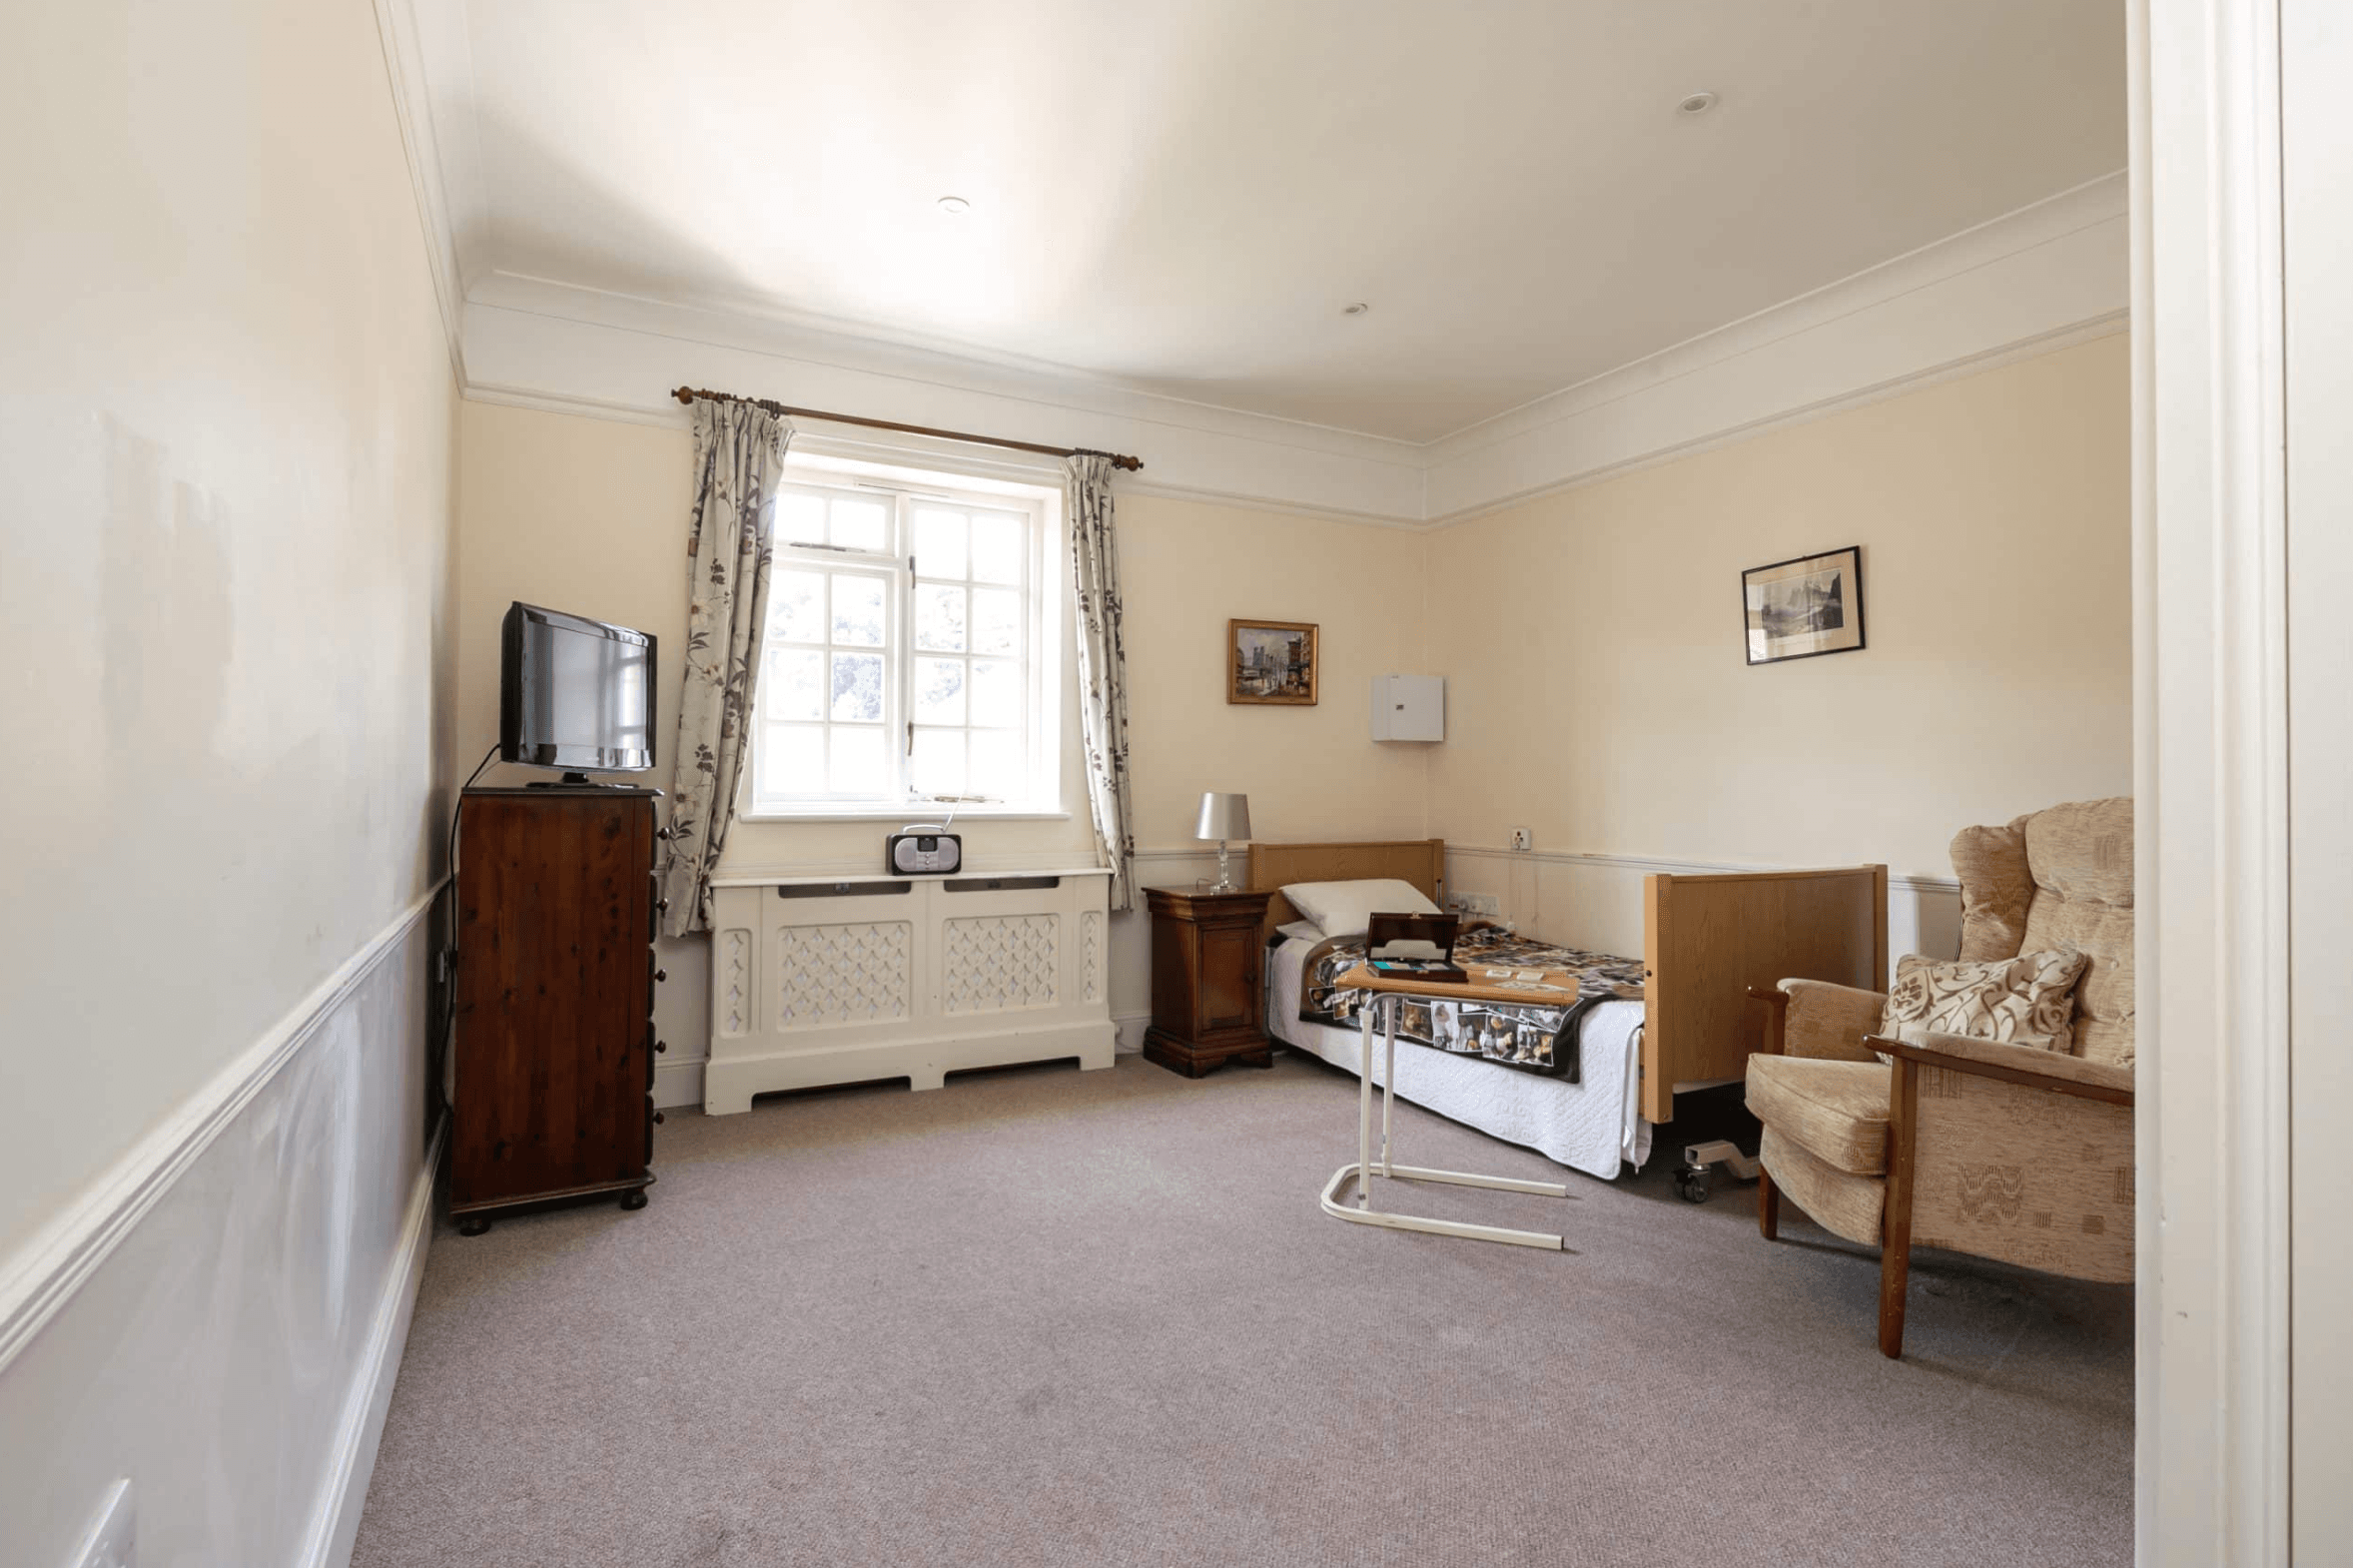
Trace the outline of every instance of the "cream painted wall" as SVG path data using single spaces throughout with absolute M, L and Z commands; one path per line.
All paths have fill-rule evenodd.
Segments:
M 1203 789 L 1248 792 L 1257 833 L 1266 840 L 1439 835 L 1475 853 L 1529 826 L 1539 849 L 1744 865 L 1886 861 L 1901 875 L 1947 878 L 1951 832 L 2057 801 L 2130 790 L 2125 356 L 2120 336 L 1959 380 L 1424 534 L 1132 492 L 1120 499 L 1140 881 L 1183 883 L 1210 870 L 1190 826 Z M 495 736 L 496 620 L 510 598 L 531 598 L 652 629 L 673 647 L 683 625 L 683 526 L 690 443 L 684 431 L 470 402 L 463 411 L 461 752 L 474 756 Z M 1855 541 L 1863 544 L 1871 646 L 1857 653 L 1752 669 L 1743 662 L 1736 593 L 1742 567 Z M 1491 888 L 1547 935 L 1629 951 L 1639 943 L 1639 872 L 1554 871 L 1476 853 L 1455 857 L 1458 886 Z M 1222 699 L 1225 620 L 1237 616 L 1319 623 L 1323 701 L 1312 709 L 1230 706 Z M 738 823 L 730 867 L 830 869 L 864 864 L 881 836 L 874 825 Z M 1364 711 L 1370 676 L 1395 669 L 1448 676 L 1448 740 L 1436 746 L 1374 744 Z M 691 1101 L 708 975 L 701 943 L 666 946 L 664 1100 Z M 966 848 L 978 865 L 1088 857 L 1092 848 L 1076 774 L 1066 782 L 1067 821 L 970 823 Z M 1131 1022 L 1149 1009 L 1147 929 L 1134 918 L 1114 923 L 1114 1010 Z M 1951 942 L 1950 894 L 1927 889 L 1897 899 L 1905 938 L 1933 951 Z
M 1421 540 L 1411 532 L 1132 494 L 1119 499 L 1141 879 L 1188 882 L 1207 870 L 1190 835 L 1199 792 L 1211 788 L 1248 791 L 1258 832 L 1268 838 L 1412 835 L 1422 831 L 1424 748 L 1370 742 L 1364 702 L 1372 673 L 1420 667 Z M 692 443 L 686 431 L 472 401 L 462 407 L 459 748 L 468 766 L 496 737 L 499 616 L 516 597 L 651 630 L 664 647 L 663 705 L 671 723 L 685 610 L 684 544 Z M 1254 615 L 1322 624 L 1323 702 L 1311 710 L 1226 705 L 1221 654 L 1227 617 Z M 725 867 L 779 871 L 862 867 L 877 857 L 886 824 L 739 822 L 731 832 Z M 966 851 L 976 865 L 1093 863 L 1093 841 L 1074 748 L 1065 778 L 1066 819 L 965 822 Z M 707 956 L 700 940 L 662 945 L 669 981 L 657 1003 L 657 1025 L 673 1049 L 663 1060 L 665 1102 L 699 1099 L 688 1076 L 707 1039 Z M 1132 1019 L 1149 1010 L 1147 937 L 1142 919 L 1116 920 L 1113 1011 Z M 1066 649 L 1066 733 L 1077 733 L 1075 659 Z M 667 761 L 653 779 L 667 787 Z
M 1430 830 L 1461 846 L 1504 847 L 1514 826 L 1530 827 L 1537 850 L 1769 865 L 1887 862 L 1896 873 L 1948 878 L 1951 834 L 2064 800 L 2131 792 L 2127 340 L 2117 336 L 1878 402 L 1471 520 L 1428 538 L 1432 669 L 1449 677 L 1449 738 L 1430 757 Z M 1858 652 L 1750 668 L 1744 661 L 1738 593 L 1741 569 L 1850 543 L 1862 545 L 1868 648 Z
M 1378 672 L 1424 672 L 1422 537 L 1412 532 L 1153 496 L 1133 496 L 1118 501 L 1138 844 L 1145 851 L 1191 847 L 1200 793 L 1210 789 L 1248 793 L 1254 834 L 1268 841 L 1417 836 L 1424 831 L 1426 746 L 1369 740 L 1369 681 Z M 1227 620 L 1253 617 L 1319 624 L 1320 703 L 1310 708 L 1229 704 L 1224 699 Z
M 1 1255 L 375 936 L 438 874 L 453 667 L 445 648 L 455 390 L 373 16 L 366 7 L 269 2 L 159 7 L 93 2 L 14 9 L 1 59 L 0 294 L 0 506 L 6 507 L 0 650 L 14 765 L 5 770 L 8 985 L 0 1047 L 0 1101 L 35 1108 L 0 1145 Z
M 452 759 L 455 385 L 375 15 L 367 4 L 231 0 L 197 6 L 84 1 L 10 8 L 0 71 L 0 705 L 14 751 L 4 778 L 7 985 L 0 997 L 0 1099 L 16 1111 L 0 1164 L 0 1562 L 60 1565 L 116 1478 L 129 1477 L 141 1563 L 331 1563 L 352 1523 L 419 1265 L 428 1199 L 425 1045 L 431 934 L 419 902 L 438 878 Z M 121 1183 L 170 1171 L 150 1209 L 126 1207 Z M 322 986 L 365 952 L 376 956 L 343 990 Z

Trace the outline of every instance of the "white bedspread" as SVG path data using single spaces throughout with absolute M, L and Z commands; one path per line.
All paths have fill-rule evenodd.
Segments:
M 1396 1050 L 1397 1097 L 1495 1137 L 1535 1150 L 1568 1167 L 1605 1179 L 1617 1178 L 1624 1161 L 1640 1167 L 1650 1154 L 1651 1126 L 1639 1118 L 1637 1089 L 1642 1003 L 1606 1000 L 1588 1011 L 1579 1024 L 1581 1083 L 1574 1084 L 1399 1040 Z M 1358 1028 L 1302 1023 L 1298 1017 L 1304 963 L 1314 944 L 1287 937 L 1266 959 L 1268 1034 L 1352 1073 L 1359 1072 L 1360 1034 Z M 1376 1029 L 1373 1052 L 1374 1084 L 1381 1085 L 1383 1041 Z

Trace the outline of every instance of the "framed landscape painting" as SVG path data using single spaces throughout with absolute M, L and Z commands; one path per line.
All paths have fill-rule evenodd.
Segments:
M 1859 545 L 1753 568 L 1742 573 L 1747 660 L 1752 665 L 1861 649 L 1866 645 Z
M 1314 705 L 1317 700 L 1317 626 L 1311 623 L 1235 619 L 1228 622 L 1228 704 Z

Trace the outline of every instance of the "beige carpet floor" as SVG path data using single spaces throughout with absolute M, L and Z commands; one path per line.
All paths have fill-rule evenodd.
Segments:
M 1731 1185 L 1703 1207 L 1673 1197 L 1665 1159 L 1621 1185 L 1570 1176 L 1576 1200 L 1396 1184 L 1402 1206 L 1567 1231 L 1574 1256 L 1348 1225 L 1318 1213 L 1315 1191 L 1353 1152 L 1354 1080 L 1288 1055 L 1270 1073 L 1233 1069 L 1194 1083 L 1126 1057 L 1109 1073 L 1043 1068 L 958 1079 L 938 1094 L 879 1087 L 768 1101 L 733 1119 L 672 1112 L 656 1143 L 659 1183 L 641 1213 L 600 1205 L 503 1220 L 481 1238 L 437 1230 L 358 1540 L 357 1565 L 1284 1565 L 2122 1564 L 2131 1560 L 2131 1295 L 1931 1252 L 1915 1264 L 1908 1358 L 1887 1362 L 1874 1347 L 1875 1257 L 1791 1216 L 1779 1245 L 1756 1236 L 1752 1185 Z M 1430 1166 L 1543 1176 L 1548 1162 L 1403 1106 L 1399 1158 Z

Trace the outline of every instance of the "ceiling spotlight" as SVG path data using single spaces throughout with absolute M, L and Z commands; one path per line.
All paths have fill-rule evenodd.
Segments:
M 1348 316 L 1360 316 L 1369 312 L 1369 305 L 1364 302 L 1355 302 L 1345 305 L 1342 309 L 1342 314 Z
M 950 195 L 939 198 L 937 204 L 941 210 L 952 215 L 962 215 L 970 209 L 970 202 L 959 196 Z
M 1700 92 L 1685 97 L 1677 105 L 1678 113 L 1687 116 L 1696 116 L 1704 114 L 1714 107 L 1718 101 L 1717 95 L 1711 92 Z

